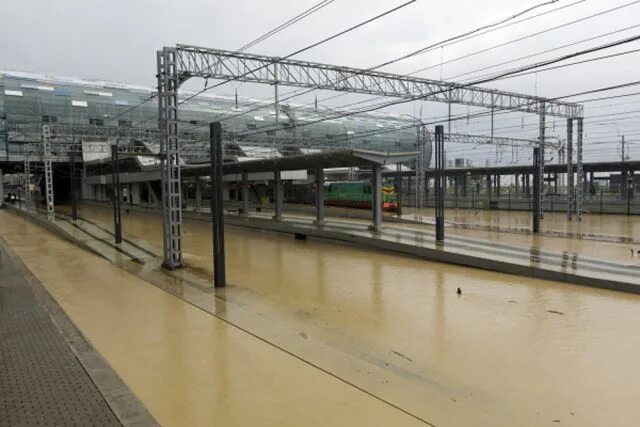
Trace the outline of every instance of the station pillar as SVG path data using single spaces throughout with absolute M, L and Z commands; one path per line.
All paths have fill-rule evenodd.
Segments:
M 540 180 L 541 166 L 540 164 L 543 151 L 538 147 L 534 147 L 533 152 L 534 179 L 533 186 L 534 193 L 533 202 L 533 219 L 532 228 L 534 233 L 539 233 L 540 229 L 541 209 L 540 202 L 541 204 L 541 178 Z
M 224 221 L 224 201 L 223 194 L 224 190 L 223 175 L 223 153 L 222 130 L 220 122 L 211 122 L 210 127 L 211 190 L 210 203 L 212 223 L 213 259 L 214 283 L 214 287 L 218 288 L 225 287 L 226 283 L 225 248 Z
M 195 187 L 195 210 L 196 212 L 200 212 L 202 205 L 201 180 L 199 176 L 196 176 L 194 185 Z
M 382 188 L 382 169 L 381 165 L 377 164 L 373 166 L 372 204 L 372 225 L 368 228 L 372 231 L 377 232 L 380 230 L 382 219 L 382 202 L 381 198 Z
M 324 226 L 324 172 L 323 168 L 318 168 L 315 172 L 315 179 L 316 189 L 315 198 L 316 218 L 315 222 L 317 226 Z
M 437 125 L 435 129 L 435 179 L 436 201 L 435 205 L 436 237 L 437 242 L 444 242 L 444 203 L 445 185 L 444 183 L 446 179 L 445 169 L 444 142 L 444 127 L 441 125 Z
M 283 200 L 281 175 L 281 171 L 277 168 L 274 172 L 274 195 L 275 213 L 272 218 L 276 221 L 281 221 L 282 219 Z
M 119 175 L 119 165 L 118 148 L 116 144 L 111 145 L 112 177 L 113 197 L 114 219 L 114 229 L 115 243 L 119 245 L 122 241 L 121 214 L 120 204 L 121 204 L 120 184 Z
M 243 171 L 242 176 L 242 215 L 248 216 L 249 212 L 249 192 L 248 173 Z
M 0 207 L 1 209 L 4 205 L 4 191 L 3 176 L 3 172 L 1 168 L 0 170 Z

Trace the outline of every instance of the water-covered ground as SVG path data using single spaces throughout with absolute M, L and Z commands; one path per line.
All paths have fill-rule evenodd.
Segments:
M 285 235 L 228 228 L 226 240 L 229 287 L 217 293 L 203 289 L 195 298 L 202 306 L 202 311 L 6 212 L 0 212 L 0 231 L 65 308 L 76 323 L 160 421 L 175 426 L 222 420 L 264 425 L 396 425 L 428 423 L 439 426 L 533 426 L 556 425 L 585 426 L 634 426 L 640 418 L 640 370 L 636 368 L 640 357 L 640 296 L 631 295 L 447 265 L 316 241 L 296 241 Z M 210 224 L 185 221 L 184 246 L 186 267 L 205 280 L 212 272 Z M 160 216 L 131 212 L 123 214 L 123 236 L 147 243 L 161 252 L 161 225 Z M 110 209 L 82 204 L 80 215 L 107 227 L 113 222 Z M 600 230 L 614 233 L 620 229 L 602 224 Z M 604 243 L 575 240 L 585 247 Z

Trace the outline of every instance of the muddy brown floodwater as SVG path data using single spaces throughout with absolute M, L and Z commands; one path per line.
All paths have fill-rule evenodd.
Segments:
M 567 221 L 565 212 L 545 212 L 541 225 L 542 231 L 553 231 L 624 236 L 640 238 L 640 216 L 636 215 L 629 216 L 614 214 L 603 215 L 595 214 L 584 214 L 581 221 L 575 220 Z M 500 210 L 484 210 L 460 208 L 456 209 L 445 209 L 445 220 L 460 223 L 467 223 L 508 228 L 523 228 L 530 229 L 532 224 L 532 212 Z M 403 215 L 421 215 L 427 217 L 435 216 L 434 209 L 426 209 L 404 208 Z
M 436 426 L 637 426 L 640 419 L 640 296 L 632 295 L 441 264 L 318 241 L 296 241 L 290 236 L 228 227 L 226 239 L 229 286 L 224 291 L 225 305 L 212 304 L 210 311 L 267 342 L 313 365 L 327 375 L 336 376 L 360 391 Z M 210 223 L 184 222 L 184 250 L 187 266 L 202 275 L 212 275 Z M 123 235 L 127 238 L 148 242 L 161 252 L 161 219 L 156 215 L 131 212 L 123 215 Z M 80 215 L 110 228 L 112 217 L 109 208 L 81 204 Z M 136 378 L 135 357 L 126 374 Z M 214 398 L 218 388 L 197 390 Z M 336 425 L 354 424 L 338 417 L 330 422 Z M 140 310 L 149 310 L 146 301 L 138 301 Z M 255 366 L 258 372 L 272 368 Z M 243 410 L 252 411 L 250 402 Z M 176 356 L 158 354 L 159 358 Z

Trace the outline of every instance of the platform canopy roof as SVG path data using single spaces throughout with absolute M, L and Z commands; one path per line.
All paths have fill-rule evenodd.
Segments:
M 353 167 L 394 164 L 411 160 L 417 156 L 418 152 L 398 152 L 390 153 L 356 149 L 341 149 L 300 155 L 288 156 L 276 158 L 250 160 L 224 163 L 224 174 L 230 174 L 260 172 L 269 172 L 277 169 L 282 171 L 299 170 L 306 170 L 320 168 Z M 196 166 L 183 166 L 181 173 L 185 175 L 209 175 L 211 171 L 209 163 Z

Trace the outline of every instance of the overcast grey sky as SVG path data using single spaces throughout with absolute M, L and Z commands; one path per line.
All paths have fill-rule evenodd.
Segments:
M 308 8 L 319 0 L 239 0 L 231 1 L 209 0 L 108 0 L 27 0 L 5 2 L 0 40 L 3 53 L 0 68 L 154 85 L 155 52 L 159 47 L 182 43 L 233 50 Z M 496 21 L 540 3 L 545 0 L 459 0 L 439 1 L 419 0 L 408 7 L 345 36 L 302 54 L 301 59 L 360 67 L 368 67 L 438 41 Z M 449 79 L 459 74 L 624 28 L 640 23 L 640 3 L 608 14 L 449 64 L 440 63 L 630 2 L 622 0 L 562 0 L 525 15 L 530 16 L 565 5 L 576 4 L 563 10 L 395 64 L 385 70 L 404 74 L 430 65 L 435 67 L 420 76 Z M 638 53 L 613 59 L 492 83 L 496 88 L 552 97 L 638 79 Z M 402 3 L 402 0 L 337 0 L 321 11 L 253 48 L 249 52 L 282 56 Z M 639 27 L 620 33 L 482 72 L 476 75 L 542 60 L 640 33 Z M 640 134 L 640 128 L 634 118 L 613 123 L 587 127 L 588 137 L 597 142 L 619 132 Z M 589 116 L 637 110 L 637 96 L 587 105 L 587 125 Z M 232 83 L 217 89 L 217 93 L 233 93 L 237 88 L 239 95 L 265 97 L 271 94 L 272 88 Z M 424 117 L 442 114 L 447 107 L 431 103 L 409 103 L 395 111 L 419 114 L 422 107 Z M 536 131 L 525 128 L 497 129 L 496 134 L 535 137 Z M 496 117 L 496 128 L 522 123 L 521 116 Z M 639 42 L 597 53 L 593 56 L 640 48 Z M 487 130 L 487 121 L 476 120 L 467 127 L 472 130 Z M 334 100 L 336 105 L 352 102 L 358 97 L 345 97 Z M 453 113 L 465 113 L 468 107 L 456 106 Z M 562 132 L 560 120 L 553 125 L 560 136 Z M 465 130 L 466 122 L 455 123 L 456 129 Z M 606 108 L 601 106 L 621 102 L 627 103 Z M 526 123 L 534 123 L 536 118 L 526 118 Z M 201 87 L 202 82 L 193 82 L 192 86 Z M 633 88 L 618 92 L 634 92 Z

